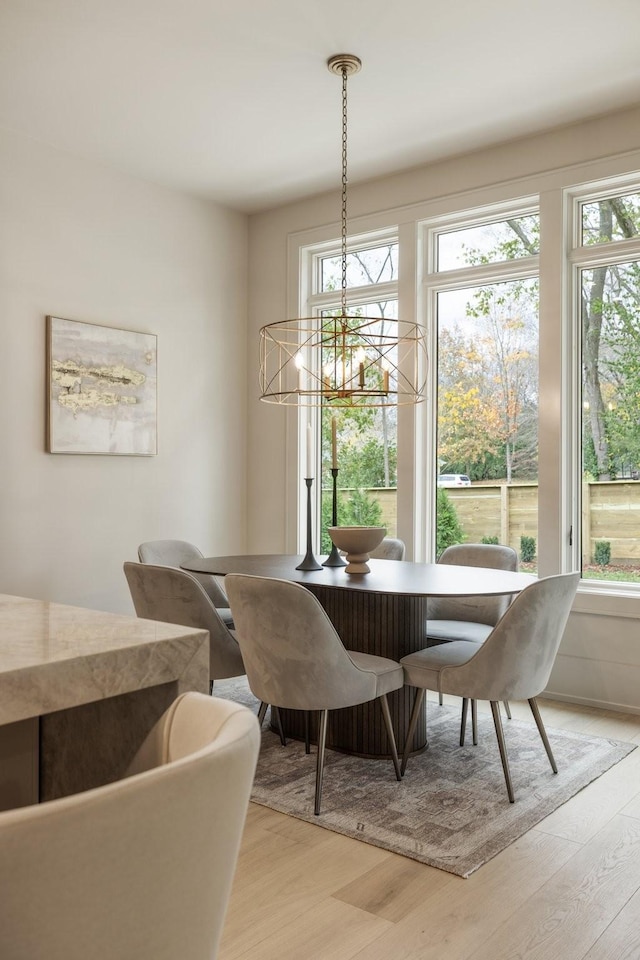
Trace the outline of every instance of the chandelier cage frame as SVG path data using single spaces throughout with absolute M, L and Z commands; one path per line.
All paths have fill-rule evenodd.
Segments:
M 361 69 L 361 59 L 351 54 L 338 54 L 326 61 L 329 71 L 342 77 L 342 187 L 341 210 L 341 285 L 340 308 L 338 314 L 283 320 L 263 326 L 260 331 L 260 399 L 267 402 L 299 406 L 380 407 L 419 403 L 425 399 L 427 378 L 427 352 L 424 328 L 416 323 L 394 318 L 363 316 L 347 312 L 347 78 Z

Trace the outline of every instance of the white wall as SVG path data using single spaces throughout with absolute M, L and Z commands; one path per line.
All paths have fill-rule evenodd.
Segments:
M 349 214 L 352 232 L 398 223 L 401 229 L 415 230 L 416 219 L 494 201 L 540 193 L 542 209 L 560 210 L 563 186 L 640 169 L 640 106 L 614 114 L 359 185 L 349 186 Z M 570 621 L 550 685 L 553 695 L 640 712 L 640 600 L 625 598 L 618 611 L 599 611 L 599 598 L 581 598 Z M 260 214 L 250 218 L 249 369 L 257 369 L 258 327 L 294 314 L 298 308 L 292 295 L 297 264 L 290 251 L 296 249 L 300 233 L 308 242 L 315 232 L 318 240 L 339 236 L 340 197 L 336 191 Z M 249 383 L 248 406 L 248 542 L 251 552 L 294 551 L 298 484 L 292 414 L 285 409 L 259 403 L 257 380 Z M 554 530 L 553 542 L 539 545 L 545 555 L 546 573 L 557 572 L 560 553 L 559 466 L 561 460 L 560 387 L 560 332 L 556 302 L 543 335 L 541 318 L 541 378 L 541 457 L 549 465 L 542 469 L 540 510 Z M 399 471 L 405 469 L 412 450 L 399 451 Z M 560 284 L 561 269 L 552 267 L 552 283 Z M 557 224 L 558 247 L 561 251 L 561 211 Z M 408 294 L 415 300 L 415 286 Z
M 242 552 L 246 545 L 246 355 L 247 217 L 215 205 L 193 199 L 8 134 L 1 134 L 0 149 L 0 592 L 129 613 L 132 607 L 122 569 L 124 559 L 135 559 L 138 542 L 164 537 L 185 539 L 199 544 L 205 553 Z M 51 455 L 45 452 L 45 318 L 46 314 L 158 334 L 159 453 L 155 458 Z

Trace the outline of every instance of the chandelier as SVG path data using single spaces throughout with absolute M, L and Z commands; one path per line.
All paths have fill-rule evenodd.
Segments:
M 327 61 L 328 70 L 342 77 L 342 190 L 341 213 L 341 292 L 339 309 L 318 316 L 280 321 L 264 326 L 260 331 L 260 387 L 262 400 L 281 404 L 319 406 L 327 404 L 342 407 L 379 407 L 421 402 L 424 398 L 426 383 L 426 347 L 424 331 L 418 324 L 393 318 L 365 316 L 347 306 L 347 79 L 361 69 L 361 59 L 351 54 L 337 54 Z

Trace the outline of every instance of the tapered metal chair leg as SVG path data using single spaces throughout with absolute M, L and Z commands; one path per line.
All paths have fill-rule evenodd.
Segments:
M 467 721 L 469 698 L 463 698 L 462 705 L 461 725 L 460 734 L 460 747 L 464 746 L 466 731 L 466 725 Z
M 536 698 L 532 698 L 528 701 L 542 740 L 553 771 L 556 775 L 558 771 L 552 751 L 540 713 L 537 703 Z
M 305 753 L 310 755 L 310 711 L 304 711 L 304 720 L 305 742 Z
M 472 728 L 472 741 L 474 746 L 477 746 L 478 742 L 478 736 L 477 713 L 477 700 L 471 700 Z
M 439 705 L 442 706 L 443 704 L 443 696 L 442 692 L 439 692 Z
M 492 701 L 490 702 L 498 744 L 506 783 L 510 803 L 514 803 L 514 793 L 510 773 L 506 746 L 498 702 Z
M 401 766 L 401 775 L 404 776 L 413 737 L 420 714 L 421 708 L 427 691 L 423 688 L 417 688 L 416 695 L 405 742 Z
M 262 701 L 260 704 L 258 712 L 258 722 L 261 727 L 266 714 L 267 707 L 268 709 L 268 704 Z
M 503 703 L 505 711 L 506 714 L 508 719 L 511 721 L 512 717 L 510 709 L 509 702 L 505 700 Z
M 213 693 L 214 685 L 214 680 L 210 680 L 210 694 L 212 697 Z
M 320 712 L 320 720 L 318 736 L 317 753 L 316 780 L 314 814 L 319 816 L 321 801 L 324 766 L 325 745 L 327 728 L 328 710 L 324 710 Z
M 277 706 L 272 706 L 272 714 L 278 728 L 280 739 L 282 746 L 286 746 L 286 739 L 285 737 L 279 709 Z
M 402 777 L 400 767 L 396 744 L 387 697 L 385 693 L 379 697 L 381 706 L 389 743 L 391 755 L 396 775 L 396 779 L 400 781 Z

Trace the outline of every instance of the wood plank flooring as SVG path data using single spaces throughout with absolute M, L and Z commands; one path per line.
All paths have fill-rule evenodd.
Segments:
M 640 960 L 640 749 L 619 763 L 466 880 L 251 803 L 222 943 L 219 960 L 577 960 Z M 549 701 L 540 701 L 546 727 L 565 728 L 640 744 L 640 717 Z M 511 704 L 514 716 L 531 720 L 528 704 Z

